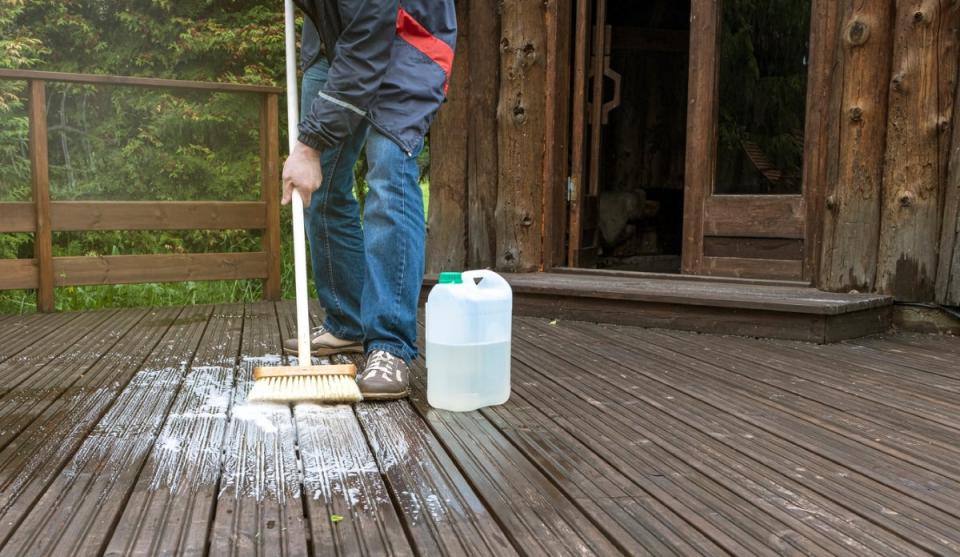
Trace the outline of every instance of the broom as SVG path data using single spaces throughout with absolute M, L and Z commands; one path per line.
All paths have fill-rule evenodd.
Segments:
M 254 372 L 255 385 L 247 397 L 251 401 L 290 401 L 309 400 L 325 402 L 355 402 L 363 399 L 355 380 L 357 368 L 352 364 L 324 365 L 311 365 L 305 250 L 303 203 L 299 192 L 294 191 L 292 198 L 298 353 L 298 366 L 255 367 Z M 289 149 L 292 153 L 297 136 L 298 109 L 295 56 L 294 13 L 292 0 L 285 0 L 285 38 Z

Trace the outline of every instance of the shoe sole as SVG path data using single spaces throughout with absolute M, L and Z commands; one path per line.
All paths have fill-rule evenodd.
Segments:
M 409 389 L 400 393 L 386 393 L 366 394 L 362 394 L 363 401 L 384 401 L 397 400 L 409 397 Z
M 364 351 L 362 346 L 356 345 L 349 345 L 344 347 L 324 349 L 318 349 L 311 351 L 311 356 L 330 356 L 335 354 L 348 353 L 363 353 Z M 285 347 L 283 348 L 284 354 L 297 355 L 299 350 Z

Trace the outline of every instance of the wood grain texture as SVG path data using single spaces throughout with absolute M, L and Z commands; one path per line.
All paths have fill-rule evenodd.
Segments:
M 42 312 L 50 312 L 54 310 L 54 286 L 51 214 L 50 203 L 45 84 L 41 81 L 30 81 L 29 123 L 29 149 L 31 169 L 31 187 L 35 213 L 34 254 L 38 271 L 37 296 L 37 309 Z
M 544 172 L 542 182 L 543 202 L 543 269 L 548 270 L 554 266 L 563 263 L 565 255 L 567 178 L 569 174 L 569 154 L 570 139 L 569 130 L 570 116 L 571 68 L 568 62 L 571 57 L 571 19 L 574 0 L 553 0 L 545 4 L 545 23 L 547 56 L 545 94 L 546 98 Z
M 469 111 L 467 155 L 467 244 L 466 263 L 468 268 L 493 268 L 496 264 L 497 234 L 496 210 L 498 191 L 498 121 L 497 114 L 500 85 L 500 59 L 493 54 L 498 51 L 501 32 L 497 0 L 472 0 L 466 4 L 468 12 L 465 29 L 469 36 L 470 46 L 467 53 L 466 65 L 469 70 L 469 88 L 468 93 Z
M 756 258 L 721 256 L 720 257 L 704 255 L 702 259 L 702 274 L 709 275 L 761 278 L 787 280 L 799 280 L 803 273 L 803 261 L 799 259 L 784 259 Z
M 259 85 L 232 83 L 221 83 L 124 76 L 85 74 L 13 69 L 0 69 L 0 79 L 17 80 L 62 82 L 101 85 L 120 85 L 153 88 L 162 88 L 249 93 L 282 93 L 283 89 L 279 87 Z
M 368 555 L 751 554 L 899 555 L 913 557 L 960 554 L 960 450 L 955 443 L 960 427 L 960 381 L 955 362 L 960 346 L 952 337 L 892 334 L 827 345 L 732 337 L 730 316 L 755 326 L 795 327 L 795 321 L 724 308 L 698 319 L 728 324 L 721 336 L 520 317 L 513 323 L 512 396 L 504 405 L 459 414 L 431 409 L 426 403 L 426 373 L 421 359 L 413 362 L 411 400 L 343 406 L 245 404 L 254 366 L 274 361 L 294 322 L 294 304 L 261 302 L 244 306 L 139 309 L 0 317 L 0 554 Z M 605 308 L 583 308 L 590 320 L 610 310 L 637 318 L 660 313 L 618 301 Z M 810 326 L 829 336 L 836 319 L 876 318 L 875 309 L 820 317 Z
M 83 257 L 54 257 L 54 269 L 57 286 L 120 284 L 201 280 L 227 280 L 263 278 L 267 276 L 266 256 L 261 252 L 235 253 L 175 254 Z
M 28 202 L 0 202 L 0 233 L 23 232 L 34 232 L 36 229 L 36 212 L 34 203 Z
M 892 54 L 894 5 L 888 2 L 860 3 L 848 1 L 842 3 L 844 10 L 840 32 L 838 60 L 839 71 L 834 74 L 833 86 L 839 105 L 835 126 L 831 133 L 829 150 L 835 155 L 830 162 L 824 204 L 821 261 L 818 284 L 823 288 L 840 291 L 853 289 L 871 291 L 875 279 L 880 230 L 884 154 L 887 139 L 888 89 Z
M 281 241 L 279 196 L 280 192 L 279 135 L 279 100 L 277 94 L 270 94 L 263 97 L 260 110 L 261 184 L 261 199 L 263 203 L 262 211 L 265 227 L 261 240 L 262 251 L 266 254 L 267 277 L 263 282 L 263 299 L 276 301 L 281 298 L 282 287 L 281 282 Z
M 948 169 L 944 185 L 944 201 L 937 273 L 935 298 L 938 303 L 947 305 L 960 306 L 960 125 L 955 124 L 960 112 L 960 94 L 953 97 L 954 104 L 951 122 L 950 145 L 947 155 Z
M 103 551 L 139 470 L 151 448 L 189 362 L 200 344 L 203 331 L 212 307 L 195 307 L 181 314 L 182 326 L 172 328 L 158 350 L 118 396 L 117 401 L 88 435 L 67 464 L 65 472 L 58 475 L 13 533 L 3 549 L 9 553 L 27 552 L 49 554 L 96 554 Z
M 894 42 L 884 170 L 884 186 L 876 290 L 893 294 L 901 301 L 925 301 L 933 299 L 938 261 L 938 252 L 944 191 L 941 137 L 948 128 L 953 103 L 946 103 L 944 97 L 949 98 L 941 79 L 954 80 L 958 66 L 954 47 L 945 48 L 945 43 L 955 41 L 959 5 L 918 0 L 898 2 L 894 30 Z
M 187 230 L 262 229 L 266 228 L 265 202 L 171 201 L 156 202 L 110 201 L 52 201 L 50 205 L 50 226 L 53 231 L 146 230 Z M 28 222 L 28 217 L 35 218 L 35 208 L 20 202 L 0 203 L 0 217 L 6 217 L 0 227 L 1 232 L 35 232 L 36 222 Z
M 469 57 L 470 46 L 469 28 L 458 33 L 455 57 L 455 65 L 449 86 L 448 99 L 438 113 L 430 133 L 431 164 L 430 169 L 430 197 L 427 233 L 426 273 L 465 269 L 467 243 L 468 139 L 470 134 L 469 125 L 471 111 L 469 89 L 470 78 Z M 466 3 L 457 3 L 458 19 L 462 21 L 467 8 Z
M 691 3 L 690 46 L 687 131 L 683 229 L 682 269 L 684 273 L 698 274 L 702 271 L 705 200 L 714 191 L 716 160 L 716 144 L 719 108 L 717 101 L 719 65 L 717 61 L 720 38 L 720 26 L 721 10 L 719 0 L 705 0 Z
M 804 136 L 803 191 L 806 203 L 803 276 L 807 282 L 819 283 L 823 240 L 825 199 L 830 180 L 831 161 L 834 152 L 831 147 L 836 140 L 841 105 L 839 90 L 842 77 L 840 58 L 840 31 L 845 3 L 828 0 L 813 0 L 812 5 L 810 55 Z
M 39 268 L 35 259 L 10 259 L 8 260 L 0 260 L 0 290 L 13 289 L 28 289 L 37 288 L 39 280 Z
M 496 267 L 501 270 L 523 272 L 539 270 L 542 264 L 542 235 L 543 213 L 542 185 L 544 159 L 546 103 L 544 95 L 546 79 L 546 35 L 542 3 L 533 3 L 520 0 L 501 1 L 500 82 L 498 114 L 498 194 L 496 211 L 497 239 Z
M 803 196 L 791 195 L 763 195 L 759 196 L 739 195 L 710 195 L 703 202 L 703 236 L 731 236 L 803 239 L 805 230 L 804 221 L 806 214 Z
M 570 154 L 570 182 L 568 186 L 568 208 L 567 231 L 568 235 L 566 264 L 570 267 L 577 267 L 581 266 L 580 257 L 583 240 L 585 203 L 587 180 L 586 176 L 587 152 L 587 89 L 590 54 L 590 48 L 588 42 L 592 2 L 585 0 L 576 0 L 576 10 L 573 22 L 573 55 Z

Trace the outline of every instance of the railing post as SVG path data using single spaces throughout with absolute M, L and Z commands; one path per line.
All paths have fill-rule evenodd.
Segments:
M 279 124 L 278 95 L 274 93 L 267 93 L 262 96 L 260 115 L 261 179 L 261 198 L 265 202 L 266 224 L 262 237 L 262 247 L 267 259 L 267 277 L 263 282 L 263 299 L 278 301 L 281 297 L 281 286 L 280 281 L 281 267 L 279 190 L 280 186 L 279 151 Z
M 50 205 L 47 131 L 45 89 L 45 82 L 40 80 L 30 80 L 29 85 L 30 93 L 29 116 L 29 145 L 32 181 L 32 192 L 36 216 L 36 227 L 34 239 L 34 255 L 38 269 L 37 310 L 43 312 L 52 312 L 54 308 L 54 279 L 52 249 L 52 231 L 50 219 Z

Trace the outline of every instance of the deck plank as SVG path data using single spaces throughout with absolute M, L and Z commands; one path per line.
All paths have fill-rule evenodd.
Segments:
M 718 338 L 700 338 L 691 346 L 690 337 L 670 332 L 659 332 L 652 335 L 656 342 L 677 350 L 684 346 L 690 347 L 687 354 L 707 362 L 716 363 L 745 377 L 777 388 L 790 394 L 791 398 L 779 397 L 782 403 L 804 408 L 853 431 L 858 431 L 897 450 L 903 450 L 922 460 L 933 458 L 935 462 L 946 457 L 948 463 L 960 460 L 960 447 L 956 443 L 960 430 L 960 422 L 948 416 L 960 401 L 960 393 L 952 395 L 954 404 L 949 404 L 951 395 L 920 386 L 906 380 L 876 382 L 871 374 L 852 365 L 844 366 L 843 374 L 835 373 L 836 361 L 823 360 L 798 346 L 754 342 L 745 344 L 738 339 Z M 912 393 L 910 400 L 922 400 L 924 404 L 916 406 L 904 400 L 903 393 Z M 741 373 L 744 363 L 757 363 Z M 814 405 L 823 406 L 815 410 Z
M 579 324 L 576 331 L 561 327 L 549 334 L 560 342 L 579 337 L 589 353 L 601 360 L 608 359 L 626 370 L 642 374 L 643 390 L 658 394 L 633 394 L 646 403 L 662 408 L 668 405 L 669 414 L 683 418 L 684 422 L 715 439 L 714 444 L 729 446 L 769 468 L 780 472 L 780 482 L 792 482 L 794 474 L 803 482 L 790 488 L 791 492 L 807 492 L 812 500 L 825 498 L 834 504 L 845 506 L 855 501 L 858 515 L 918 542 L 942 550 L 944 546 L 956 548 L 956 519 L 950 512 L 911 497 L 905 491 L 921 485 L 921 479 L 911 475 L 911 470 L 889 465 L 873 467 L 875 461 L 857 453 L 857 446 L 849 453 L 835 450 L 837 439 L 797 423 L 784 424 L 782 418 L 752 404 L 746 404 L 727 389 L 703 378 L 701 373 L 687 373 L 683 367 L 674 363 L 677 354 L 667 358 L 648 350 L 639 350 L 635 339 L 610 334 L 607 329 L 599 329 L 585 339 Z M 605 382 L 615 384 L 622 379 L 601 375 Z M 536 341 L 549 344 L 546 331 Z M 849 524 L 864 524 L 856 517 L 850 517 Z M 689 428 L 680 428 L 679 433 L 686 433 Z M 928 485 L 925 489 L 937 490 L 935 486 Z
M 85 439 L 158 344 L 182 308 L 168 308 L 150 311 L 147 317 L 137 323 L 137 328 L 126 335 L 107 354 L 86 370 L 67 388 L 55 398 L 16 435 L 12 435 L 0 455 L 0 548 L 3 545 Z M 7 432 L 9 424 L 2 427 Z
M 26 348 L 40 341 L 49 334 L 62 328 L 81 315 L 80 313 L 58 313 L 54 314 L 26 314 L 7 317 L 0 325 L 0 363 Z
M 142 309 L 119 313 L 111 311 L 104 320 L 91 327 L 71 346 L 42 365 L 21 374 L 17 383 L 13 378 L 7 381 L 9 388 L 0 398 L 0 450 L 4 447 L 76 382 L 86 374 L 103 357 L 115 356 L 116 344 L 147 314 Z
M 384 476 L 418 553 L 425 555 L 485 555 L 506 557 L 517 553 L 498 524 L 425 424 L 406 400 L 382 403 L 361 403 L 356 406 L 356 413 L 373 450 L 380 470 Z
M 734 554 L 751 553 L 777 554 L 784 551 L 844 554 L 853 537 L 837 531 L 832 523 L 821 520 L 809 521 L 786 508 L 792 499 L 764 481 L 744 481 L 748 476 L 735 468 L 714 462 L 712 467 L 705 465 L 701 456 L 710 437 L 697 439 L 692 449 L 672 444 L 673 434 L 662 431 L 670 425 L 662 423 L 655 410 L 641 406 L 572 367 L 569 361 L 546 355 L 522 340 L 514 349 L 521 362 L 517 364 L 519 394 L 540 408 L 550 408 L 557 412 L 556 422 L 635 481 L 647 492 L 654 516 L 671 517 L 674 528 L 683 531 L 692 526 L 705 533 L 726 551 Z M 549 346 L 553 353 L 574 357 Z M 757 536 L 757 532 L 771 532 L 779 535 Z M 537 361 L 544 371 L 532 372 Z M 658 512 L 657 507 L 667 507 L 668 513 Z M 526 381 L 540 388 L 527 388 Z M 778 509 L 777 502 L 788 503 Z
M 109 327 L 111 318 L 117 313 L 112 310 L 86 313 L 53 330 L 39 342 L 34 342 L 0 364 L 0 395 L 9 391 L 55 360 L 72 358 L 85 353 L 85 347 L 76 344 L 92 330 L 102 325 Z
M 277 365 L 280 361 L 280 338 L 275 304 L 265 302 L 249 305 L 245 314 L 241 356 L 234 389 L 231 396 L 230 417 L 224 443 L 225 456 L 210 538 L 210 552 L 217 555 L 308 555 L 307 526 L 305 522 L 300 477 L 298 471 L 295 427 L 290 407 L 284 404 L 247 403 L 246 398 L 253 383 L 253 369 L 260 365 Z
M 455 413 L 430 409 L 423 395 L 410 398 L 415 407 L 487 506 L 496 517 L 513 544 L 524 554 L 540 555 L 589 554 L 614 554 L 622 552 L 583 512 L 573 505 L 571 499 L 553 484 L 484 417 L 478 412 Z M 425 370 L 421 361 L 415 361 L 411 367 L 414 389 L 425 394 Z
M 310 403 L 294 404 L 295 423 L 300 451 L 305 506 L 311 536 L 312 550 L 315 555 L 414 555 L 415 550 L 403 527 L 399 511 L 394 505 L 375 457 L 351 405 L 322 405 Z M 296 321 L 295 306 L 289 303 L 277 305 L 281 338 L 295 337 Z M 311 309 L 311 327 L 322 321 L 323 311 L 314 303 Z M 360 358 L 343 356 L 336 363 L 360 363 Z M 329 363 L 329 359 L 313 358 L 313 364 Z M 290 356 L 289 361 L 294 364 L 298 358 Z
M 88 554 L 102 551 L 142 462 L 153 443 L 168 406 L 197 347 L 211 310 L 208 306 L 185 309 L 162 340 L 160 345 L 120 394 L 108 412 L 88 435 L 80 447 L 11 537 L 3 553 Z
M 216 496 L 222 458 L 221 449 L 226 429 L 228 406 L 234 386 L 235 368 L 239 357 L 244 310 L 242 306 L 216 307 L 196 354 L 168 413 L 156 442 L 148 456 L 107 547 L 107 554 L 202 554 L 205 549 Z

